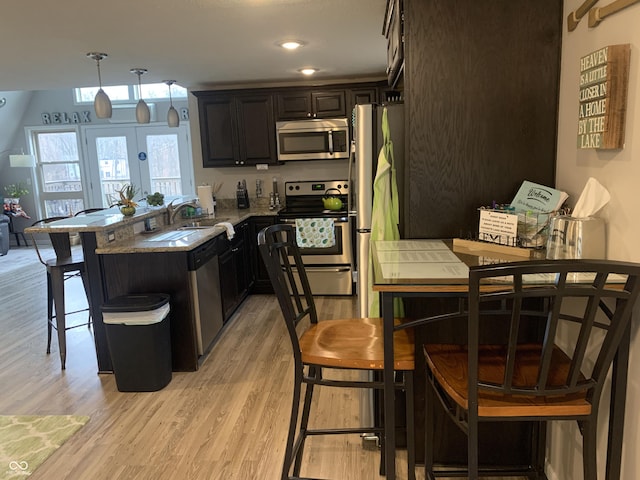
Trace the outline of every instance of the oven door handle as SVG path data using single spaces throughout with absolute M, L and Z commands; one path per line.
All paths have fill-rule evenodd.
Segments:
M 347 272 L 351 270 L 351 266 L 337 267 L 334 268 L 330 267 L 311 267 L 305 266 L 305 271 L 308 272 Z M 298 270 L 294 267 L 292 269 L 294 272 Z M 283 266 L 282 268 L 283 272 L 285 269 Z
M 288 224 L 294 224 L 296 223 L 296 219 L 284 218 L 279 218 L 277 223 Z M 338 218 L 334 218 L 334 224 L 337 223 L 339 224 L 348 223 L 348 217 L 336 217 Z

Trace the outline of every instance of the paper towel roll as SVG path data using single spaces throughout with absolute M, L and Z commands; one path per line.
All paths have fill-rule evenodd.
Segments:
M 197 192 L 201 207 L 205 211 L 210 215 L 214 215 L 214 208 L 213 199 L 212 186 L 209 185 L 197 186 Z

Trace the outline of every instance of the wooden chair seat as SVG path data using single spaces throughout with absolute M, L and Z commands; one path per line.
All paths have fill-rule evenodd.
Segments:
M 354 318 L 341 320 L 324 320 L 310 326 L 302 335 L 300 339 L 300 345 L 303 363 L 336 368 L 347 368 L 373 370 L 382 370 L 384 357 L 383 346 L 383 326 L 381 318 Z M 394 340 L 395 370 L 413 370 L 415 363 L 413 332 L 405 329 L 395 333 Z
M 572 416 L 589 415 L 591 411 L 591 405 L 586 399 L 586 391 L 566 395 L 562 394 L 541 396 L 523 395 L 514 395 L 478 390 L 478 414 L 482 417 Z M 438 382 L 450 397 L 463 409 L 468 410 L 468 350 L 465 345 L 427 344 L 424 348 L 425 357 L 429 367 Z M 507 345 L 480 345 L 478 357 L 478 375 L 481 382 L 499 385 L 504 380 Z M 539 370 L 542 345 L 523 344 L 517 348 L 513 382 L 513 387 L 532 387 L 536 382 Z M 556 346 L 553 351 L 548 385 L 561 386 L 565 383 L 571 362 L 568 356 Z

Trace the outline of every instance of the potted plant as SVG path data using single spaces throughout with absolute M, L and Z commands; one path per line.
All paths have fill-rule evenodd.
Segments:
M 133 200 L 137 192 L 136 187 L 132 184 L 124 184 L 121 189 L 116 191 L 120 197 L 118 204 L 120 208 L 121 213 L 126 216 L 130 216 L 134 215 L 136 211 L 137 203 Z
M 147 204 L 150 206 L 162 206 L 164 203 L 164 196 L 163 194 L 159 192 L 155 192 L 155 193 L 147 195 Z
M 10 204 L 18 204 L 21 197 L 29 194 L 29 191 L 23 183 L 19 182 L 17 183 L 5 186 L 4 189 L 6 197 L 4 202 Z

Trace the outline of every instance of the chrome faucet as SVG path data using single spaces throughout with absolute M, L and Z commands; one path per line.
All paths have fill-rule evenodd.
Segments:
M 168 217 L 168 224 L 171 225 L 175 223 L 175 218 L 180 211 L 187 207 L 191 207 L 195 208 L 196 206 L 195 201 L 188 202 L 182 203 L 175 207 L 173 204 L 174 200 L 168 204 L 166 208 L 167 213 Z

